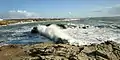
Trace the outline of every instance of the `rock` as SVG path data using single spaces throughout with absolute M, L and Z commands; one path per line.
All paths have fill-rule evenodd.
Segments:
M 99 44 L 94 44 L 82 46 L 75 46 L 64 44 L 55 44 L 44 47 L 42 46 L 46 46 L 44 45 L 41 46 L 43 47 L 37 47 L 36 49 L 35 47 L 31 49 L 30 50 L 32 54 L 35 54 L 34 57 L 40 57 L 40 59 L 44 59 L 46 60 L 46 59 L 50 60 L 51 59 L 56 60 L 60 60 L 58 59 L 63 60 L 61 59 L 66 60 L 119 60 L 120 58 L 120 45 L 116 43 L 111 41 L 109 41 Z M 30 56 L 32 56 L 31 54 Z M 34 50 L 35 49 L 35 52 Z
M 39 33 L 39 32 L 37 28 L 38 27 L 33 27 L 33 30 L 32 28 L 31 33 Z
M 74 55 L 72 55 L 67 59 L 72 60 L 78 60 L 78 57 Z
M 52 24 L 46 24 L 46 26 L 50 26 Z
M 84 29 L 86 29 L 86 27 L 81 27 Z
M 77 57 L 70 57 L 69 60 L 78 60 Z
M 69 43 L 68 40 L 64 40 L 60 38 L 59 37 L 57 41 L 54 42 L 57 44 L 68 44 Z
M 85 29 L 89 28 L 89 26 L 84 26 L 81 28 Z
M 66 44 L 56 44 L 50 43 L 52 44 L 43 43 L 32 45 L 23 46 L 23 49 L 19 48 L 22 46 L 16 45 L 11 45 L 0 47 L 1 51 L 0 52 L 0 58 L 2 58 L 2 60 L 5 60 L 5 58 L 3 58 L 5 54 L 9 54 L 5 57 L 11 57 L 6 59 L 9 60 L 7 59 L 16 60 L 119 60 L 120 58 L 120 44 L 117 43 L 112 41 L 106 41 L 106 42 L 99 44 L 95 44 L 80 46 L 74 46 Z
M 62 29 L 66 29 L 67 27 L 63 24 L 58 24 L 56 25 L 62 28 Z
M 55 24 L 58 26 L 63 29 L 64 29 L 68 28 L 63 24 Z M 45 26 L 49 26 L 53 24 L 48 24 Z

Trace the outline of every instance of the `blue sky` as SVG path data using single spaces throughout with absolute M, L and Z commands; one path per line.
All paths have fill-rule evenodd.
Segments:
M 100 10 L 105 10 L 105 11 L 109 9 L 105 7 L 112 7 L 110 8 L 112 11 L 112 8 L 117 6 L 119 5 L 120 5 L 120 0 L 0 0 L 0 14 L 1 12 L 0 16 L 2 15 L 6 15 L 4 14 L 3 13 L 3 12 L 7 14 L 7 12 L 10 14 L 8 15 L 12 15 L 16 14 L 15 15 L 18 13 L 19 14 L 19 12 L 21 15 L 24 14 L 25 16 L 25 13 L 27 14 L 28 13 L 32 15 L 32 13 L 33 13 L 42 17 L 72 17 L 76 18 L 81 17 L 96 16 L 102 16 L 106 15 L 105 16 L 109 15 L 108 13 L 104 12 L 102 15 L 102 13 L 100 13 L 104 11 L 99 11 Z M 14 11 L 14 14 L 10 13 L 9 12 L 10 11 Z M 22 12 L 23 11 L 27 11 L 23 13 L 20 13 Z M 22 11 L 20 12 L 17 11 L 19 10 Z M 118 9 L 119 11 L 119 8 L 117 7 Z M 106 13 L 105 15 L 104 13 Z M 95 12 L 96 11 L 98 12 Z

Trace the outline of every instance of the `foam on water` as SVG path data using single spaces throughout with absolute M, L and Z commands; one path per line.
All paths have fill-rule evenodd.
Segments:
M 114 32 L 109 30 L 110 29 L 104 28 L 100 29 L 100 28 L 91 27 L 87 29 L 74 28 L 76 29 L 70 29 L 70 28 L 65 30 L 65 32 L 79 41 L 79 40 L 83 40 L 86 41 L 87 44 L 95 43 L 99 43 L 110 40 L 113 41 L 117 41 L 118 38 L 119 40 L 120 35 L 115 33 Z

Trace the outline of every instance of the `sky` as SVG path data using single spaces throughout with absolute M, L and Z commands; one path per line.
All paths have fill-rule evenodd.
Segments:
M 0 0 L 0 18 L 29 18 L 44 17 L 46 18 L 51 17 L 67 18 L 75 18 L 88 17 L 92 17 L 107 16 L 116 16 L 120 15 L 120 0 Z

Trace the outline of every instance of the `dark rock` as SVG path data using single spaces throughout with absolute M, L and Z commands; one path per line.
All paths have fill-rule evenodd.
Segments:
M 68 28 L 63 24 L 55 24 L 58 26 L 63 29 L 64 29 Z M 53 24 L 48 24 L 45 26 L 49 26 Z
M 56 25 L 62 28 L 62 29 L 66 29 L 67 27 L 63 24 L 58 24 Z
M 0 43 L 6 42 L 4 41 L 0 41 Z
M 99 25 L 94 27 L 103 28 L 106 26 L 102 25 Z
M 88 27 L 83 27 L 81 28 L 86 29 Z
M 82 26 L 83 29 L 86 29 L 90 27 L 86 25 L 87 26 Z
M 52 24 L 46 24 L 46 26 L 50 26 Z
M 111 25 L 117 28 L 118 29 L 120 29 L 120 26 L 116 25 Z
M 33 30 L 32 28 L 31 33 L 39 33 L 39 32 L 37 28 L 38 27 L 33 27 Z
M 89 26 L 87 26 L 85 27 L 89 28 Z
M 83 49 L 84 51 L 84 47 L 80 47 L 79 50 L 80 53 Z
M 59 37 L 57 41 L 54 42 L 57 44 L 66 44 L 70 43 L 66 40 L 60 38 Z

